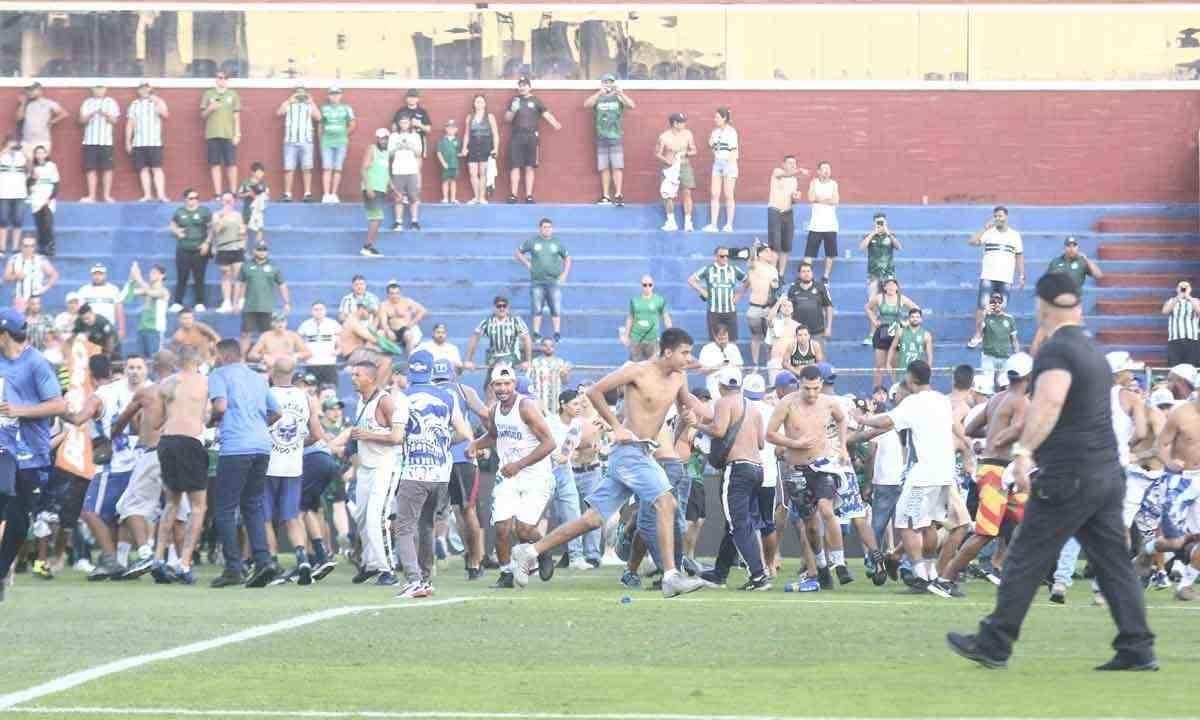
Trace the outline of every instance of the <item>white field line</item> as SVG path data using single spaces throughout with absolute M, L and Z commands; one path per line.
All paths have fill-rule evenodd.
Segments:
M 155 652 L 133 656 L 72 673 L 26 689 L 0 696 L 0 711 L 10 710 L 21 704 L 61 692 L 106 676 L 141 667 L 151 663 L 177 658 L 255 639 L 331 619 L 370 611 L 426 608 L 461 603 L 480 598 L 460 597 L 417 603 L 399 603 L 345 606 L 301 615 L 265 625 L 254 626 L 231 634 Z
M 283 718 L 401 720 L 467 720 L 472 719 L 495 720 L 1047 720 L 1043 718 L 998 717 L 964 717 L 925 715 L 918 718 L 893 717 L 889 718 L 871 718 L 812 716 L 656 714 L 648 713 L 609 713 L 599 714 L 577 713 L 459 711 L 325 711 L 303 710 L 235 710 L 158 708 L 75 707 L 27 707 L 10 709 L 5 712 L 72 716 L 102 715 L 135 716 L 254 718 Z M 1140 718 L 1136 720 L 1186 720 L 1183 718 Z M 1055 718 L 1055 720 L 1094 720 L 1089 718 Z M 1106 720 L 1135 720 L 1131 718 L 1106 718 Z

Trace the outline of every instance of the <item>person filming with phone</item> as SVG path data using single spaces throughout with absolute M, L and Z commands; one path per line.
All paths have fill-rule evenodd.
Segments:
M 1169 317 L 1168 326 L 1167 365 L 1172 366 L 1182 363 L 1195 365 L 1200 364 L 1200 300 L 1193 297 L 1191 282 L 1182 279 L 1176 286 L 1176 294 L 1165 302 L 1161 313 Z

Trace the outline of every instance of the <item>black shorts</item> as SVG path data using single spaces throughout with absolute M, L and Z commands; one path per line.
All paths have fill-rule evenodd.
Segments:
M 757 491 L 758 512 L 762 526 L 760 530 L 762 535 L 768 535 L 776 530 L 774 518 L 774 513 L 776 502 L 777 487 L 760 487 Z
M 163 167 L 163 147 L 145 146 L 147 147 L 134 147 L 132 151 L 132 160 L 135 171 L 150 168 L 159 168 Z
M 113 149 L 111 145 L 84 145 L 82 151 L 84 167 L 85 171 L 93 171 L 98 170 L 103 171 L 113 169 Z
M 785 488 L 788 496 L 792 501 L 794 508 L 803 519 L 814 514 L 818 501 L 823 500 L 835 501 L 838 496 L 839 477 L 834 474 L 820 471 L 806 465 L 788 467 L 789 474 L 785 481 Z M 802 479 L 803 486 L 797 483 L 797 479 Z
M 466 462 L 453 462 L 448 494 L 450 505 L 458 507 L 474 507 L 477 500 L 479 477 L 478 467 L 474 463 Z
M 792 250 L 795 230 L 794 219 L 794 214 L 792 210 L 782 211 L 772 208 L 768 208 L 767 226 L 768 244 L 772 249 L 778 252 L 788 252 Z
M 706 493 L 703 481 L 693 481 L 687 504 L 685 515 L 687 522 L 705 519 L 707 515 L 706 508 Z
M 239 249 L 235 250 L 218 250 L 216 260 L 218 266 L 228 266 L 245 262 L 245 253 L 244 249 Z
M 873 335 L 872 343 L 874 350 L 888 351 L 891 347 L 894 337 L 889 324 L 880 324 L 876 329 Z
M 231 139 L 223 138 L 210 138 L 206 140 L 206 152 L 207 162 L 209 166 L 236 166 L 237 162 L 236 157 L 236 148 Z
M 272 313 L 266 312 L 248 312 L 242 312 L 241 331 L 245 333 L 260 333 L 265 332 L 271 329 L 271 325 Z
M 513 133 L 510 139 L 508 158 L 509 168 L 538 168 L 539 152 L 539 137 L 537 132 L 523 132 L 519 131 Z
M 838 232 L 833 232 L 809 231 L 807 237 L 805 252 L 805 257 L 812 258 L 817 257 L 819 249 L 823 247 L 826 258 L 835 258 L 838 254 L 838 242 L 837 244 Z
M 202 443 L 194 437 L 174 435 L 163 435 L 159 440 L 157 451 L 162 473 L 162 479 L 164 487 L 174 492 L 195 492 L 207 490 L 208 485 L 208 455 Z
M 477 138 L 473 138 L 468 150 L 468 154 L 466 159 L 468 163 L 486 163 L 493 152 L 494 144 L 490 136 L 485 140 L 481 141 Z
M 311 373 L 316 376 L 319 384 L 323 384 L 338 385 L 339 379 L 336 365 L 308 365 L 304 367 L 306 373 Z
M 337 463 L 329 453 L 323 452 L 314 452 L 303 456 L 302 485 L 300 503 L 300 510 L 304 512 L 319 512 L 322 507 L 322 496 L 332 481 L 337 479 L 338 472 Z

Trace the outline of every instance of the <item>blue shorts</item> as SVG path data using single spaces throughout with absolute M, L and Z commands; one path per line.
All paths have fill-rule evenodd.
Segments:
M 557 283 L 532 283 L 531 288 L 531 300 L 532 314 L 536 316 L 541 315 L 544 311 L 548 311 L 552 318 L 560 316 L 561 300 L 561 290 Z
M 591 495 L 584 499 L 589 506 L 597 510 L 604 519 L 612 516 L 632 495 L 636 495 L 643 503 L 651 503 L 661 496 L 671 491 L 671 486 L 665 471 L 653 457 L 651 448 L 645 443 L 617 444 L 610 455 L 608 472 Z
M 267 522 L 283 522 L 297 518 L 300 513 L 300 502 L 302 482 L 302 477 L 281 478 L 283 477 L 266 476 L 263 497 L 263 504 L 264 518 Z
M 321 153 L 321 168 L 325 170 L 342 171 L 347 154 L 348 147 L 328 147 L 322 146 L 320 151 Z
M 115 521 L 118 516 L 116 508 L 117 503 L 127 487 L 132 475 L 132 471 L 117 473 L 104 469 L 95 475 L 89 484 L 84 499 L 83 510 L 97 514 L 104 522 L 109 523 Z
M 284 143 L 283 148 L 283 165 L 285 171 L 293 171 L 297 169 L 308 170 L 312 170 L 314 163 L 314 150 L 313 143 Z

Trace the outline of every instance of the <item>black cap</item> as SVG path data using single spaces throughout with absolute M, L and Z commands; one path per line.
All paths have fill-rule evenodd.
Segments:
M 687 120 L 686 114 L 682 112 L 677 112 L 669 115 L 669 121 L 671 124 L 682 123 L 686 122 Z
M 531 79 L 527 76 L 521 76 L 518 80 L 517 85 L 519 86 L 523 85 L 527 86 L 531 86 Z
M 420 93 L 418 89 L 414 88 L 411 88 L 406 91 L 405 98 L 412 97 L 420 97 Z
M 1045 302 L 1055 307 L 1064 308 L 1072 308 L 1078 306 L 1080 301 L 1080 289 L 1074 278 L 1070 275 L 1065 273 L 1052 272 L 1044 275 L 1036 282 L 1036 295 Z M 1070 300 L 1059 302 L 1059 298 L 1064 295 L 1071 296 Z
M 1078 244 L 1077 240 L 1072 236 L 1068 236 L 1064 242 L 1064 246 L 1069 246 L 1073 245 L 1077 246 Z

